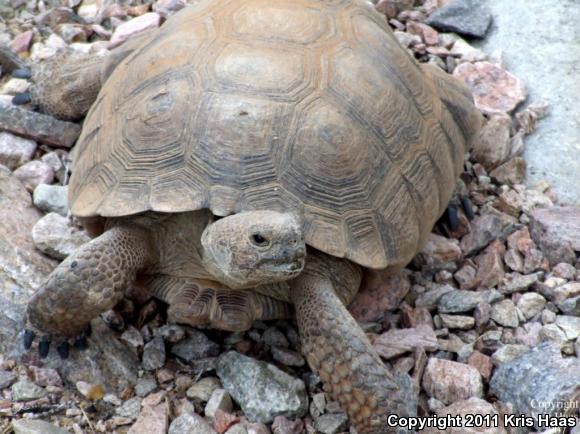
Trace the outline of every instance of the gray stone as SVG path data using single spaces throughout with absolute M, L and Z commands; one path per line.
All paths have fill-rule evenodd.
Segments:
M 555 343 L 561 346 L 567 341 L 567 337 L 564 331 L 560 327 L 555 324 L 547 324 L 543 326 L 539 332 L 539 339 L 543 342 L 547 341 Z
M 573 316 L 580 317 L 580 296 L 575 296 L 577 297 L 570 298 L 562 301 L 557 304 L 558 309 L 563 313 L 567 315 L 571 315 Z
M 222 355 L 219 360 L 217 372 L 225 388 L 239 405 L 249 419 L 264 423 L 272 422 L 275 416 L 282 415 L 289 417 L 301 417 L 305 415 L 308 409 L 308 399 L 304 382 L 285 373 L 274 366 L 242 355 L 231 351 Z
M 444 327 L 452 329 L 457 329 L 468 330 L 474 327 L 475 323 L 475 319 L 471 316 L 452 315 L 444 314 L 440 314 L 439 316 L 441 320 Z
M 185 336 L 185 332 L 184 328 L 178 325 L 174 324 L 168 324 L 164 325 L 155 331 L 155 334 L 163 337 L 165 341 L 173 344 L 181 341 Z
M 67 217 L 68 209 L 68 202 L 67 198 L 68 190 L 68 186 L 41 184 L 35 188 L 33 196 L 33 204 L 39 209 L 46 212 L 54 212 Z
M 81 229 L 73 226 L 68 218 L 54 212 L 51 212 L 40 219 L 34 226 L 32 230 L 32 237 L 36 247 L 44 253 L 56 259 L 64 259 L 90 240 L 90 237 Z
M 546 299 L 539 294 L 533 292 L 529 292 L 522 295 L 518 301 L 516 307 L 521 311 L 523 315 L 526 320 L 530 319 L 542 311 L 546 303 Z
M 508 362 L 524 354 L 531 349 L 526 345 L 508 344 L 495 351 L 492 355 L 492 359 L 494 364 L 498 365 L 502 363 Z
M 29 381 L 25 380 L 22 380 L 17 382 L 12 385 L 12 398 L 14 402 L 30 401 L 38 399 L 44 397 L 47 393 L 44 389 L 37 385 Z
M 14 134 L 53 146 L 71 148 L 80 134 L 81 128 L 79 124 L 57 120 L 50 116 L 31 111 L 11 104 L 2 99 L 0 102 L 0 130 L 6 131 Z
M 493 303 L 499 300 L 503 297 L 497 290 L 492 289 L 490 290 L 477 291 L 459 290 L 454 290 L 443 295 L 439 301 L 438 306 L 440 313 L 462 313 L 472 311 L 479 303 Z
M 14 420 L 12 423 L 12 427 L 14 431 L 14 434 L 70 434 L 69 431 L 62 428 L 57 427 L 47 422 L 41 420 L 33 419 L 21 419 L 19 420 Z
M 523 275 L 516 273 L 505 275 L 505 279 L 499 287 L 500 291 L 505 294 L 511 294 L 515 292 L 520 292 L 525 290 L 537 282 L 540 276 L 538 273 L 527 275 Z
M 491 11 L 478 0 L 456 0 L 434 11 L 427 19 L 425 23 L 443 32 L 453 32 L 471 37 L 480 38 L 484 37 L 492 21 Z
M 580 335 L 580 317 L 571 316 L 567 315 L 559 315 L 556 319 L 555 323 L 565 334 L 568 340 L 573 340 L 577 339 Z
M 1 390 L 10 386 L 16 382 L 17 378 L 17 377 L 13 372 L 0 370 L 0 390 Z
M 232 400 L 228 392 L 224 389 L 217 389 L 212 392 L 212 394 L 205 407 L 205 417 L 215 418 L 217 410 L 220 410 L 227 413 L 231 413 L 233 410 L 233 405 Z
M 204 402 L 208 401 L 214 391 L 222 387 L 221 383 L 219 379 L 214 377 L 206 377 L 201 379 L 190 387 L 189 388 L 186 393 L 187 397 L 191 399 L 198 399 Z
M 269 327 L 263 332 L 262 339 L 264 343 L 272 347 L 279 347 L 288 348 L 289 344 L 288 340 L 284 334 L 275 327 Z
M 504 241 L 508 235 L 518 228 L 517 220 L 510 216 L 499 212 L 497 213 L 491 213 L 476 217 L 471 223 L 471 232 L 464 236 L 461 241 L 461 248 L 465 256 L 477 253 L 487 246 L 492 241 L 498 239 Z
M 212 341 L 202 332 L 198 330 L 193 329 L 189 330 L 187 338 L 172 346 L 170 352 L 174 355 L 187 362 L 194 360 L 210 357 L 214 357 L 219 355 L 219 345 Z
M 336 413 L 334 414 L 325 414 L 319 417 L 315 421 L 314 426 L 318 432 L 325 434 L 336 434 L 345 431 L 346 429 L 348 419 L 345 413 Z
M 560 263 L 573 263 L 577 260 L 575 252 L 580 252 L 580 207 L 565 206 L 567 207 L 554 207 L 538 209 L 534 210 L 530 216 L 530 232 L 533 239 L 553 265 Z
M 151 378 L 140 378 L 137 382 L 135 386 L 135 393 L 138 397 L 142 397 L 142 398 L 146 396 L 157 389 L 157 384 L 155 380 Z
M 174 419 L 169 428 L 168 434 L 217 434 L 216 432 L 204 418 L 197 414 L 190 414 L 186 413 Z
M 550 343 L 544 343 L 521 356 L 496 368 L 490 383 L 490 392 L 505 403 L 512 403 L 515 407 L 513 413 L 530 415 L 535 417 L 539 414 L 547 414 L 554 415 L 563 409 L 578 404 L 577 393 L 580 388 L 580 359 L 574 357 L 568 358 L 563 358 L 558 346 Z
M 517 312 L 516 308 L 514 304 L 509 298 L 500 302 L 496 303 L 492 305 L 491 315 L 491 319 L 497 323 L 506 327 L 510 327 L 514 328 L 519 325 L 519 321 Z
M 6 132 L 0 132 L 0 164 L 4 165 L 10 169 L 13 170 L 25 163 L 31 160 L 38 145 L 32 140 L 22 138 Z
M 145 370 L 153 370 L 158 369 L 164 366 L 166 358 L 165 345 L 163 338 L 159 337 L 155 337 L 144 346 L 142 362 L 142 365 Z
M 437 305 L 442 297 L 446 294 L 455 290 L 452 286 L 448 285 L 438 285 L 433 289 L 429 290 L 423 293 L 418 296 L 415 302 L 415 307 L 419 308 L 421 307 L 429 309 L 434 309 Z
M 133 397 L 124 402 L 120 407 L 116 408 L 115 414 L 122 417 L 126 417 L 135 420 L 139 415 L 141 410 L 141 406 L 142 398 L 138 397 Z
M 272 347 L 271 352 L 274 360 L 287 366 L 291 366 L 300 367 L 305 365 L 305 361 L 303 357 L 300 353 L 290 350 L 286 348 L 278 347 Z
M 475 367 L 465 364 L 452 361 L 435 358 L 430 358 L 423 376 L 422 385 L 429 397 L 434 397 L 447 404 L 472 397 L 482 398 L 483 394 L 483 386 L 481 374 Z

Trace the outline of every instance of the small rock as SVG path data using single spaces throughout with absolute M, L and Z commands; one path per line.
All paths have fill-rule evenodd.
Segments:
M 480 282 L 479 285 L 486 288 L 490 288 L 496 286 L 503 280 L 505 273 L 503 262 L 503 256 L 505 249 L 502 243 L 495 240 L 483 254 L 475 258 L 475 261 L 478 266 L 476 277 L 476 279 Z M 494 245 L 495 244 L 501 247 L 498 249 L 493 250 Z
M 4 165 L 13 170 L 31 160 L 37 148 L 37 144 L 32 140 L 22 138 L 6 132 L 0 132 L 0 164 Z
M 515 342 L 519 344 L 525 345 L 531 348 L 536 346 L 540 341 L 539 335 L 542 327 L 541 323 L 535 322 L 529 322 L 520 327 L 515 330 Z
M 185 336 L 185 332 L 184 328 L 178 325 L 174 324 L 166 324 L 161 327 L 155 331 L 155 334 L 163 337 L 165 341 L 174 344 L 181 341 Z
M 446 285 L 438 285 L 434 288 L 419 295 L 414 303 L 417 308 L 423 308 L 432 309 L 436 308 L 441 298 L 446 294 L 455 290 L 452 286 L 444 284 Z
M 208 339 L 204 333 L 198 330 L 190 329 L 188 332 L 188 336 L 186 339 L 182 340 L 176 344 L 172 345 L 170 352 L 174 355 L 187 362 L 194 360 L 217 356 L 220 352 L 218 344 Z
M 183 8 L 187 5 L 187 0 L 159 0 L 153 4 L 153 11 L 158 13 L 162 16 L 166 17 L 173 14 L 173 13 L 178 11 Z
M 464 40 L 459 37 L 454 43 L 450 51 L 450 54 L 456 57 L 458 57 L 467 62 L 475 62 L 487 60 L 487 55 L 482 51 L 472 46 Z
M 23 380 L 17 382 L 12 385 L 12 398 L 14 402 L 30 401 L 38 399 L 46 396 L 46 391 L 39 386 L 29 381 Z
M 304 431 L 304 423 L 300 419 L 296 420 L 290 420 L 283 416 L 276 416 L 272 425 L 272 430 L 274 434 L 302 434 Z
M 493 369 L 493 365 L 492 361 L 490 357 L 478 351 L 474 351 L 467 360 L 468 364 L 476 368 L 485 380 L 489 380 Z
M 17 377 L 13 372 L 0 370 L 0 390 L 1 390 L 10 386 L 16 382 L 17 378 Z
M 568 339 L 565 333 L 560 327 L 555 324 L 545 324 L 541 329 L 539 333 L 539 338 L 541 342 L 553 342 L 560 345 L 564 344 Z
M 33 160 L 21 166 L 14 171 L 14 176 L 20 180 L 29 192 L 33 192 L 36 187 L 40 184 L 49 184 L 53 182 L 54 178 L 54 172 L 51 167 L 39 160 Z
M 0 103 L 0 131 L 9 132 L 39 142 L 45 143 L 52 146 L 69 148 L 74 144 L 80 133 L 81 129 L 80 125 L 70 122 L 61 121 L 49 116 L 22 108 L 11 104 L 2 100 Z
M 504 257 L 504 261 L 510 269 L 519 273 L 523 273 L 524 265 L 524 257 L 517 251 L 513 249 L 508 249 Z
M 205 407 L 205 417 L 215 418 L 216 413 L 217 409 L 227 413 L 231 413 L 233 410 L 233 405 L 232 400 L 229 394 L 226 390 L 222 389 L 215 389 L 212 393 L 210 398 L 207 403 Z
M 542 295 L 535 293 L 532 292 L 523 294 L 517 302 L 517 307 L 522 313 L 525 319 L 528 320 L 539 314 L 543 309 L 546 303 L 546 299 Z
M 505 113 L 510 113 L 516 108 L 518 104 L 525 100 L 527 96 L 527 91 L 521 80 L 498 66 L 488 62 L 478 62 L 474 63 L 464 63 L 455 68 L 452 75 L 462 80 L 469 87 L 472 92 L 476 106 L 485 113 L 489 115 Z
M 216 432 L 204 418 L 197 414 L 188 414 L 186 413 L 174 419 L 169 428 L 168 434 L 217 434 Z
M 440 314 L 441 313 L 459 313 L 468 312 L 474 309 L 479 303 L 493 303 L 501 299 L 502 295 L 495 289 L 490 290 L 476 291 L 456 290 L 449 292 L 442 296 L 438 304 Z
M 469 365 L 442 359 L 430 358 L 423 376 L 423 387 L 429 396 L 434 397 L 447 404 L 472 397 L 477 397 L 481 398 L 483 395 L 483 386 L 481 376 L 477 369 Z
M 82 230 L 72 226 L 70 220 L 55 212 L 51 212 L 39 220 L 32 229 L 32 236 L 35 246 L 44 253 L 56 259 L 64 259 L 90 240 L 89 236 Z
M 303 357 L 300 353 L 284 348 L 276 347 L 272 347 L 271 352 L 274 360 L 287 366 L 291 366 L 300 367 L 305 365 L 305 361 Z
M 567 315 L 559 315 L 556 319 L 555 323 L 565 334 L 568 340 L 573 340 L 577 339 L 580 335 L 580 317 L 571 316 Z
M 399 273 L 392 275 L 383 270 L 378 271 L 369 269 L 365 271 L 360 289 L 348 308 L 350 312 L 357 321 L 362 322 L 373 322 L 382 320 L 386 311 L 397 308 L 409 291 L 411 286 L 408 276 L 404 273 Z
M 406 24 L 406 29 L 408 33 L 415 35 L 420 36 L 422 40 L 425 44 L 433 46 L 439 44 L 439 35 L 437 31 L 431 27 L 423 23 L 412 21 L 408 21 Z
M 68 192 L 68 186 L 41 184 L 35 188 L 33 196 L 33 204 L 39 209 L 46 212 L 54 212 L 66 217 L 68 212 L 68 202 L 67 198 Z
M 134 326 L 129 325 L 125 331 L 124 331 L 120 337 L 120 339 L 128 344 L 132 348 L 136 350 L 144 346 L 144 341 L 143 337 L 139 331 Z
M 165 363 L 166 358 L 165 345 L 164 340 L 160 337 L 154 337 L 151 341 L 146 344 L 143 351 L 142 365 L 145 370 L 153 370 L 161 368 Z
M 135 386 L 135 394 L 139 397 L 143 398 L 153 392 L 157 389 L 157 384 L 155 380 L 151 378 L 140 378 Z
M 518 224 L 516 220 L 512 217 L 502 213 L 493 213 L 476 217 L 471 223 L 471 232 L 463 237 L 460 244 L 465 256 L 477 253 L 488 245 L 493 240 L 503 240 L 516 229 Z
M 122 417 L 126 417 L 132 419 L 130 420 L 135 420 L 139 416 L 141 408 L 141 404 L 142 398 L 138 397 L 134 397 L 127 400 L 119 407 L 115 410 L 115 414 Z
M 552 271 L 554 276 L 562 278 L 568 280 L 574 280 L 577 270 L 573 265 L 566 263 L 559 263 L 553 267 Z
M 265 344 L 274 347 L 279 347 L 288 348 L 290 344 L 289 344 L 288 340 L 284 334 L 275 327 L 269 327 L 263 332 L 262 339 Z
M 248 432 L 246 428 L 240 423 L 238 423 L 234 425 L 225 432 L 225 434 L 248 434 Z
M 441 31 L 448 32 L 453 32 L 471 37 L 480 38 L 484 37 L 489 27 L 492 20 L 491 12 L 480 1 L 474 0 L 456 0 L 434 11 L 427 19 L 425 23 Z
M 459 269 L 453 276 L 459 285 L 460 289 L 469 290 L 477 288 L 481 282 L 481 277 L 477 277 L 478 271 L 471 263 L 467 263 Z
M 529 346 L 524 345 L 512 344 L 507 344 L 500 348 L 492 354 L 492 359 L 495 365 L 498 365 L 503 363 L 508 362 L 524 354 L 530 350 Z
M 539 280 L 539 276 L 537 273 L 528 275 L 521 275 L 516 273 L 507 274 L 499 288 L 500 292 L 504 294 L 511 294 L 515 292 L 521 292 L 526 290 Z
M 530 229 L 532 237 L 536 243 L 546 255 L 551 264 L 556 264 L 561 262 L 574 264 L 576 260 L 576 252 L 580 252 L 580 207 L 555 207 L 539 209 L 534 210 L 530 216 Z
M 159 27 L 161 21 L 161 17 L 158 13 L 150 12 L 132 19 L 118 26 L 115 30 L 109 44 L 109 50 L 121 44 L 127 40 L 140 34 L 150 29 Z
M 249 419 L 265 423 L 272 422 L 275 416 L 282 415 L 289 417 L 302 417 L 308 410 L 308 400 L 305 385 L 303 381 L 292 377 L 272 365 L 247 357 L 235 352 L 231 351 L 222 355 L 218 362 L 217 372 L 225 388 L 239 405 Z
M 390 330 L 375 338 L 373 344 L 374 348 L 380 356 L 386 359 L 391 359 L 407 352 L 420 348 L 426 351 L 435 351 L 439 348 L 436 335 L 430 327 L 422 325 L 415 328 L 399 329 Z
M 13 420 L 12 425 L 15 434 L 71 434 L 66 429 L 60 428 L 48 423 L 41 420 L 33 419 L 22 419 L 18 420 Z
M 335 414 L 325 414 L 316 419 L 314 425 L 317 431 L 326 434 L 336 434 L 342 432 L 346 430 L 348 418 L 345 413 L 337 413 Z
M 413 260 L 413 264 L 418 267 L 422 267 L 424 271 L 437 271 L 449 263 L 457 261 L 461 256 L 461 251 L 458 240 L 451 239 L 435 234 L 431 233 L 423 249 L 417 254 Z
M 471 153 L 472 157 L 489 171 L 494 169 L 506 161 L 509 157 L 511 152 L 510 131 L 512 120 L 507 114 L 498 114 L 491 117 L 478 133 L 473 140 L 473 145 Z
M 17 35 L 11 42 L 10 47 L 13 52 L 17 54 L 24 53 L 28 51 L 32 42 L 34 36 L 34 32 L 32 30 L 28 30 Z
M 507 299 L 492 305 L 491 318 L 493 320 L 497 323 L 506 327 L 516 328 L 519 324 L 518 316 L 516 308 L 512 300 Z
M 137 421 L 131 427 L 126 434 L 166 434 L 168 422 L 167 405 L 164 403 L 153 406 L 144 406 L 138 417 Z
M 219 379 L 214 377 L 206 377 L 201 379 L 189 388 L 186 393 L 187 397 L 193 399 L 198 399 L 204 402 L 208 401 L 214 391 L 222 387 L 221 383 Z
M 455 329 L 468 330 L 474 327 L 475 321 L 473 317 L 468 316 L 454 315 L 440 314 L 439 316 L 441 320 L 444 327 L 451 329 Z
M 511 185 L 523 183 L 525 175 L 526 165 L 525 160 L 520 157 L 515 157 L 502 164 L 490 172 L 490 176 L 499 183 Z M 512 152 L 513 154 L 513 149 L 510 143 L 510 148 L 512 148 Z

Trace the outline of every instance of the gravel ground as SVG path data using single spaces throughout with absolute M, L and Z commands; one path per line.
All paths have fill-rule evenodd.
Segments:
M 25 303 L 56 263 L 88 239 L 67 212 L 66 193 L 71 149 L 80 125 L 56 120 L 10 104 L 11 96 L 26 89 L 26 80 L 10 78 L 9 71 L 27 62 L 39 62 L 67 49 L 96 55 L 156 25 L 186 4 L 183 0 L 136 1 L 66 0 L 11 0 L 0 4 L 0 65 L 0 310 L 0 433 L 179 433 L 281 434 L 353 432 L 344 413 L 330 400 L 300 354 L 300 341 L 295 323 L 288 321 L 257 323 L 246 333 L 230 333 L 166 324 L 166 307 L 134 288 L 129 300 L 94 322 L 89 349 L 64 361 L 52 356 L 43 360 L 21 349 L 20 334 Z M 397 38 L 420 62 L 430 62 L 467 83 L 487 121 L 467 158 L 458 188 L 470 197 L 475 215 L 471 221 L 461 212 L 459 229 L 450 230 L 444 222 L 437 225 L 424 248 L 404 271 L 395 276 L 369 271 L 360 293 L 349 308 L 391 371 L 410 374 L 419 395 L 419 415 L 463 416 L 463 426 L 445 431 L 427 427 L 424 433 L 580 433 L 579 427 L 561 431 L 541 425 L 537 414 L 549 414 L 557 424 L 578 418 L 580 379 L 580 207 L 558 206 L 558 198 L 547 182 L 524 186 L 526 140 L 550 109 L 543 101 L 526 101 L 526 84 L 504 68 L 501 52 L 486 53 L 471 46 L 469 38 L 484 37 L 492 19 L 488 11 L 467 0 L 445 1 L 381 0 L 376 6 L 395 31 Z M 485 416 L 482 428 L 466 428 L 470 413 Z M 510 426 L 518 414 L 520 427 Z

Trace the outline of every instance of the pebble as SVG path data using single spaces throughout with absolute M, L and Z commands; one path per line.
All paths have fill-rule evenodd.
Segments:
M 136 421 L 127 432 L 127 434 L 166 434 L 168 422 L 167 406 L 164 402 L 153 406 L 144 406 Z
M 0 390 L 4 389 L 12 385 L 16 382 L 17 378 L 17 377 L 13 372 L 0 370 Z
M 560 315 L 556 317 L 555 324 L 557 326 L 563 331 L 565 335 L 568 340 L 573 340 L 577 339 L 580 335 L 580 317 L 565 315 Z
M 487 382 L 491 376 L 493 368 L 492 358 L 478 351 L 473 351 L 473 353 L 468 357 L 467 362 L 469 365 L 475 367 Z
M 54 179 L 54 172 L 52 168 L 44 162 L 38 160 L 34 160 L 26 163 L 18 168 L 14 171 L 14 176 L 19 179 L 29 192 L 33 192 L 39 184 L 51 184 Z
M 40 219 L 34 226 L 32 230 L 32 238 L 36 247 L 45 254 L 56 259 L 64 259 L 90 240 L 90 238 L 85 231 L 73 226 L 68 218 L 54 212 L 50 212 Z
M 219 358 L 217 372 L 224 387 L 241 407 L 244 413 L 249 419 L 264 423 L 272 422 L 275 416 L 282 415 L 289 417 L 301 417 L 305 415 L 308 409 L 308 399 L 304 382 L 285 373 L 274 366 L 242 355 L 230 350 Z
M 233 410 L 233 403 L 231 398 L 228 392 L 224 389 L 215 389 L 212 393 L 205 407 L 205 417 L 215 418 L 217 410 L 220 410 L 227 413 L 231 413 Z
M 66 218 L 68 211 L 68 186 L 41 184 L 35 188 L 33 195 L 33 204 L 39 209 L 48 213 L 53 212 L 57 213 Z
M 158 369 L 164 366 L 166 358 L 165 344 L 163 338 L 159 337 L 155 337 L 144 346 L 142 362 L 142 367 L 146 370 L 153 370 Z
M 47 422 L 41 420 L 33 419 L 21 419 L 17 420 L 12 420 L 12 427 L 14 431 L 14 434 L 70 434 L 70 432 L 62 428 L 57 427 Z
M 560 345 L 565 343 L 568 339 L 564 331 L 558 326 L 554 323 L 555 324 L 549 324 L 543 325 L 539 333 L 539 339 L 543 342 L 550 341 L 548 342 L 553 342 Z
M 325 414 L 321 416 L 316 419 L 314 425 L 317 431 L 326 434 L 336 434 L 345 431 L 347 426 L 348 419 L 345 413 L 338 413 L 336 414 Z
M 496 168 L 506 161 L 509 157 L 511 153 L 510 131 L 512 123 L 510 116 L 503 114 L 498 114 L 491 117 L 486 123 L 473 140 L 472 150 L 471 152 L 474 159 L 485 167 L 488 171 Z
M 475 62 L 487 60 L 487 54 L 480 50 L 472 46 L 467 42 L 464 39 L 458 38 L 454 43 L 450 51 L 451 56 L 459 57 L 462 61 L 471 62 Z
M 240 423 L 238 423 L 229 428 L 225 433 L 226 434 L 248 434 L 248 432 L 246 428 Z
M 491 358 L 494 364 L 497 365 L 510 361 L 528 352 L 530 349 L 527 345 L 511 344 L 507 344 L 500 348 L 492 354 Z
M 429 396 L 434 397 L 447 404 L 473 397 L 481 398 L 483 395 L 483 386 L 481 375 L 477 369 L 472 366 L 452 361 L 434 358 L 432 358 L 428 361 L 422 381 L 423 387 Z
M 443 237 L 443 236 L 431 233 L 425 245 L 413 260 L 413 264 L 421 268 L 425 271 L 437 271 L 445 268 L 449 263 L 453 263 L 461 258 L 461 251 L 458 240 Z
M 29 30 L 19 34 L 15 36 L 10 45 L 10 49 L 17 54 L 24 53 L 28 51 L 31 45 L 34 34 L 33 30 Z
M 37 148 L 37 145 L 35 141 L 28 139 L 22 138 L 6 132 L 0 132 L 0 163 L 12 170 L 15 169 L 31 160 Z
M 530 231 L 533 238 L 536 243 L 546 255 L 551 264 L 565 263 L 574 264 L 576 260 L 576 252 L 580 252 L 580 207 L 568 206 L 562 207 L 553 207 L 534 210 L 530 215 Z
M 458 290 L 454 290 L 447 293 L 442 296 L 438 303 L 438 308 L 440 313 L 462 313 L 472 311 L 479 303 L 493 303 L 501 299 L 502 295 L 495 289 L 488 290 L 476 291 Z
M 542 296 L 534 292 L 529 292 L 522 295 L 517 302 L 516 306 L 522 313 L 525 319 L 528 320 L 539 314 L 543 310 L 546 303 L 546 299 Z
M 194 329 L 190 329 L 186 338 L 171 346 L 170 352 L 174 355 L 187 362 L 194 360 L 217 356 L 220 352 L 219 345 L 209 339 L 203 332 Z
M 492 20 L 491 11 L 478 0 L 455 0 L 435 10 L 425 21 L 425 23 L 443 32 L 454 32 L 463 35 L 476 38 L 483 38 L 487 32 Z
M 116 408 L 115 413 L 118 416 L 130 418 L 132 420 L 136 420 L 140 413 L 142 398 L 138 397 L 134 397 L 127 400 L 120 406 Z
M 464 236 L 460 243 L 461 249 L 464 255 L 467 256 L 477 253 L 486 247 L 491 242 L 495 240 L 505 240 L 507 236 L 516 230 L 518 223 L 514 218 L 508 215 L 497 212 L 478 216 L 470 223 L 471 229 L 470 233 Z
M 527 91 L 521 80 L 502 68 L 489 62 L 484 62 L 468 63 L 466 62 L 456 67 L 452 75 L 462 80 L 470 89 L 473 94 L 475 105 L 485 113 L 489 115 L 505 113 L 510 113 L 522 102 L 527 98 Z
M 207 421 L 199 415 L 194 413 L 190 415 L 186 413 L 174 419 L 169 428 L 168 434 L 217 434 Z
M 451 329 L 455 329 L 468 330 L 474 327 L 475 323 L 475 319 L 470 316 L 452 315 L 444 314 L 440 314 L 439 316 L 441 320 L 444 327 Z
M 193 399 L 198 399 L 206 403 L 210 398 L 214 391 L 222 387 L 222 385 L 219 379 L 214 377 L 206 377 L 201 379 L 190 387 L 189 388 L 186 393 L 187 397 Z
M 163 337 L 166 342 L 174 344 L 181 341 L 185 336 L 185 332 L 184 328 L 178 325 L 172 324 L 167 324 L 162 326 L 155 331 L 155 334 Z
M 517 311 L 515 306 L 512 300 L 507 299 L 492 305 L 491 315 L 491 319 L 502 326 L 515 328 L 519 325 L 519 321 Z
M 123 23 L 116 28 L 111 38 L 108 48 L 111 49 L 120 45 L 124 42 L 150 29 L 159 27 L 161 21 L 161 17 L 158 13 L 150 12 L 134 18 L 128 21 Z
M 20 380 L 12 385 L 12 397 L 13 401 L 17 402 L 30 401 L 38 399 L 43 397 L 47 394 L 45 390 L 39 386 L 29 381 L 25 380 Z
M 288 366 L 300 367 L 305 365 L 305 361 L 303 356 L 299 353 L 282 347 L 272 347 L 271 352 L 274 359 L 278 362 Z
M 157 388 L 157 384 L 155 380 L 151 378 L 140 378 L 135 386 L 135 394 L 139 397 L 144 397 L 155 391 Z

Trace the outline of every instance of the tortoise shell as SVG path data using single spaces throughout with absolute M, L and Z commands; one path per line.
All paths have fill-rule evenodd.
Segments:
M 406 264 L 424 241 L 446 206 L 462 167 L 466 144 L 479 127 L 480 118 L 465 90 L 445 74 L 420 66 L 398 42 L 382 17 L 368 2 L 328 0 L 204 0 L 175 14 L 117 66 L 105 83 L 84 124 L 71 181 L 69 198 L 73 214 L 82 217 L 98 216 L 109 217 L 127 216 L 150 210 L 165 213 L 183 212 L 206 208 L 219 217 L 254 209 L 290 210 L 303 218 L 306 243 L 322 251 L 374 269 Z

